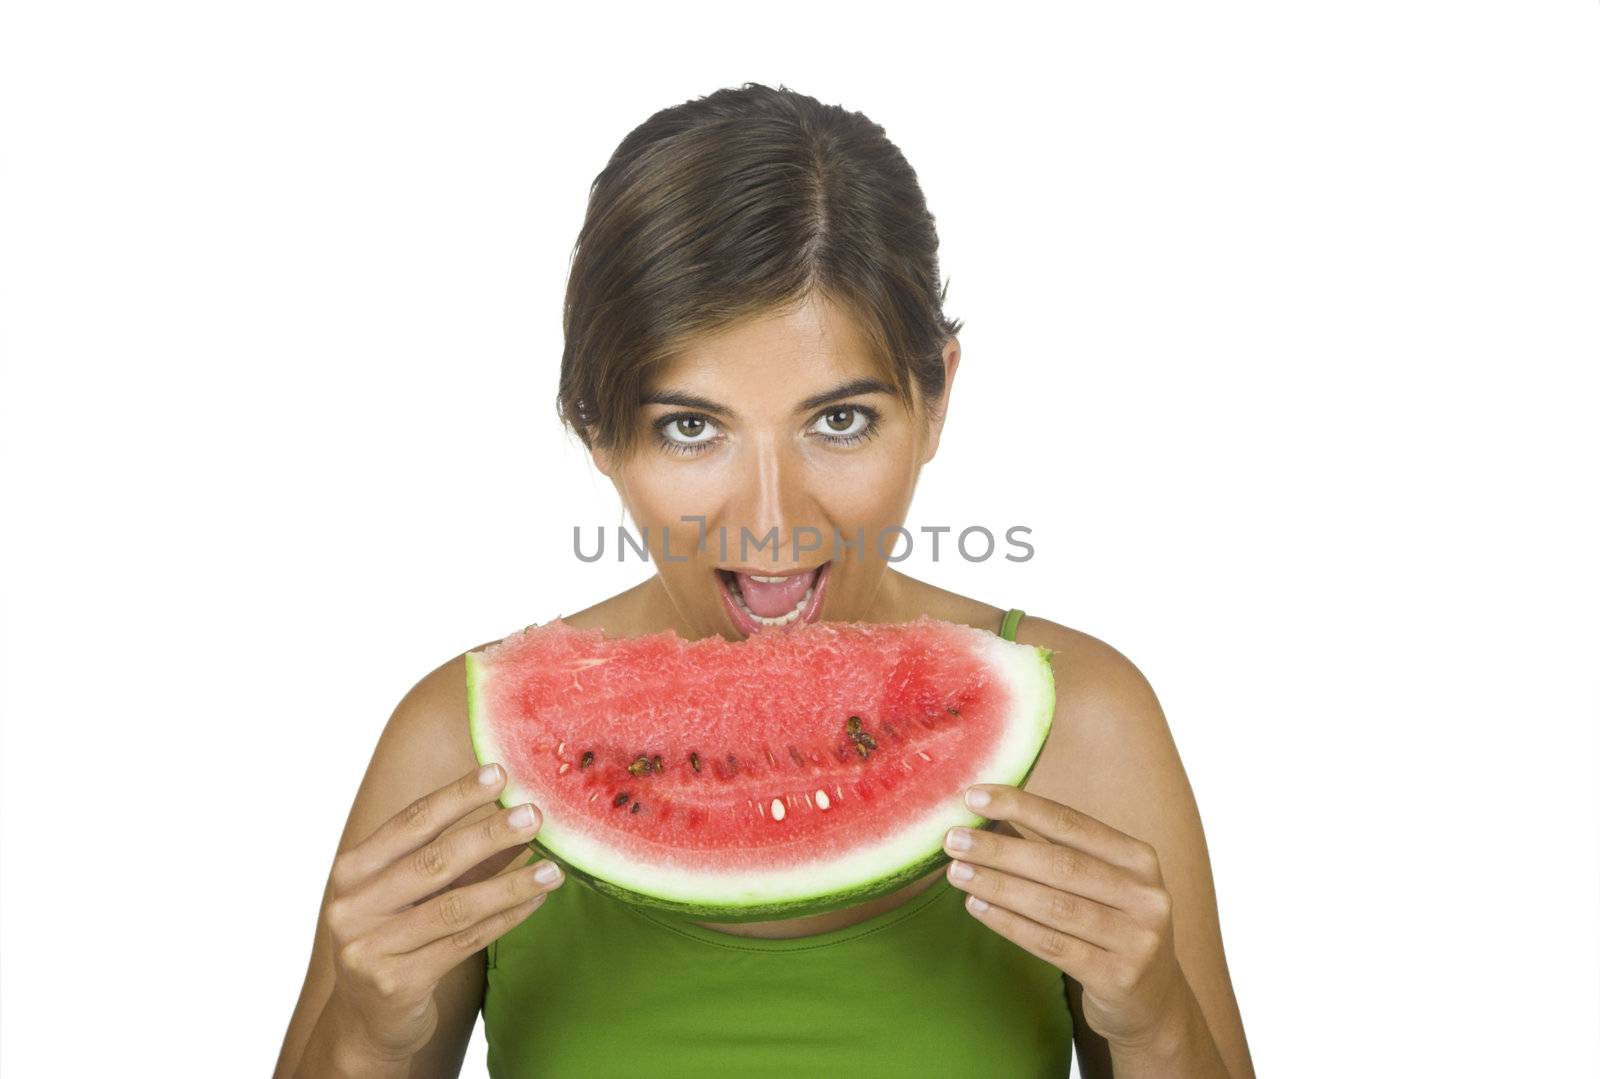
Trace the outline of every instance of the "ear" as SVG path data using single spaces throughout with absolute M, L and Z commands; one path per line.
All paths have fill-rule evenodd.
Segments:
M 629 510 L 629 497 L 621 469 L 621 459 L 614 451 L 601 448 L 591 448 L 589 452 L 595 468 L 610 481 L 625 511 Z
M 959 340 L 953 336 L 947 343 L 943 351 L 943 360 L 945 373 L 943 394 L 929 407 L 929 434 L 927 447 L 923 459 L 924 465 L 933 458 L 938 448 L 951 397 L 954 379 L 961 357 Z

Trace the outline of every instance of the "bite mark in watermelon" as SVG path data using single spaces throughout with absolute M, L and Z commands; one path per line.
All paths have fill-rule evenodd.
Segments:
M 1031 773 L 1049 734 L 1056 699 L 1049 649 L 1006 640 L 991 632 L 923 616 L 905 624 L 821 622 L 732 642 L 716 636 L 690 642 L 669 631 L 628 640 L 573 627 L 559 619 L 524 630 L 465 658 L 471 737 L 479 763 L 499 762 L 509 776 L 500 800 L 505 807 L 532 801 L 544 821 L 531 847 L 564 867 L 568 875 L 626 902 L 706 920 L 734 922 L 801 917 L 853 905 L 894 891 L 949 861 L 942 844 L 949 827 L 992 825 L 966 807 L 962 795 L 974 782 L 1021 786 Z

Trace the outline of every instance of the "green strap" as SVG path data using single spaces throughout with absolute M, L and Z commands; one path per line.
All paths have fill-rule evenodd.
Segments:
M 1007 611 L 1002 623 L 999 635 L 1006 640 L 1014 641 L 1016 628 L 1024 614 L 1023 610 L 1019 608 L 1012 608 Z

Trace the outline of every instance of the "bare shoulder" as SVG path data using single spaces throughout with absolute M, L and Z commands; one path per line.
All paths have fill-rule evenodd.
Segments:
M 1176 747 L 1152 685 L 1135 663 L 1113 645 L 1089 634 L 1034 615 L 1024 615 L 1016 630 L 1018 642 L 1049 647 L 1056 688 L 1056 710 L 1044 760 L 1036 771 L 1042 782 L 1090 800 L 1116 817 L 1136 809 L 1143 800 L 1137 790 L 1153 759 L 1176 760 Z
M 402 808 L 474 770 L 479 764 L 471 741 L 466 692 L 466 655 L 495 642 L 485 642 L 455 655 L 421 676 L 403 696 L 380 737 L 353 819 L 358 826 L 345 840 L 353 843 Z M 451 884 L 473 883 L 504 867 L 517 852 L 508 851 L 475 868 Z M 472 810 L 446 830 L 446 834 L 498 813 L 499 803 L 491 801 Z
M 365 839 L 388 819 L 415 801 L 472 771 L 477 762 L 470 738 L 466 696 L 465 654 L 487 646 L 479 645 L 455 655 L 420 676 L 401 697 L 379 735 L 339 845 L 341 851 Z M 463 821 L 467 823 L 496 812 L 492 803 L 474 809 Z
M 1178 750 L 1153 686 L 1131 659 L 1106 641 L 1038 616 L 1025 615 L 1016 631 L 1018 642 L 1050 648 L 1056 691 L 1056 708 L 1048 741 L 1024 789 L 1080 810 L 1132 836 L 1157 845 L 1158 838 L 1190 846 L 1198 829 L 1198 814 Z
M 497 642 L 491 641 L 473 646 L 449 659 L 424 675 L 407 694 L 401 710 L 412 720 L 404 732 L 414 739 L 416 752 L 430 759 L 428 771 L 439 775 L 460 776 L 478 765 L 470 734 L 466 689 L 466 654 L 484 649 Z M 496 804 L 491 803 L 476 810 L 464 820 L 468 823 L 497 812 Z

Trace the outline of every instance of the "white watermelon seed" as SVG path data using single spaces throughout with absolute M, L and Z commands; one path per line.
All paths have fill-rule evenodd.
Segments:
M 782 800 L 774 798 L 771 803 L 773 819 L 781 821 L 785 815 L 785 809 Z
M 830 803 L 827 795 L 824 790 L 819 789 L 816 793 L 816 803 L 819 808 L 823 810 L 828 810 Z

